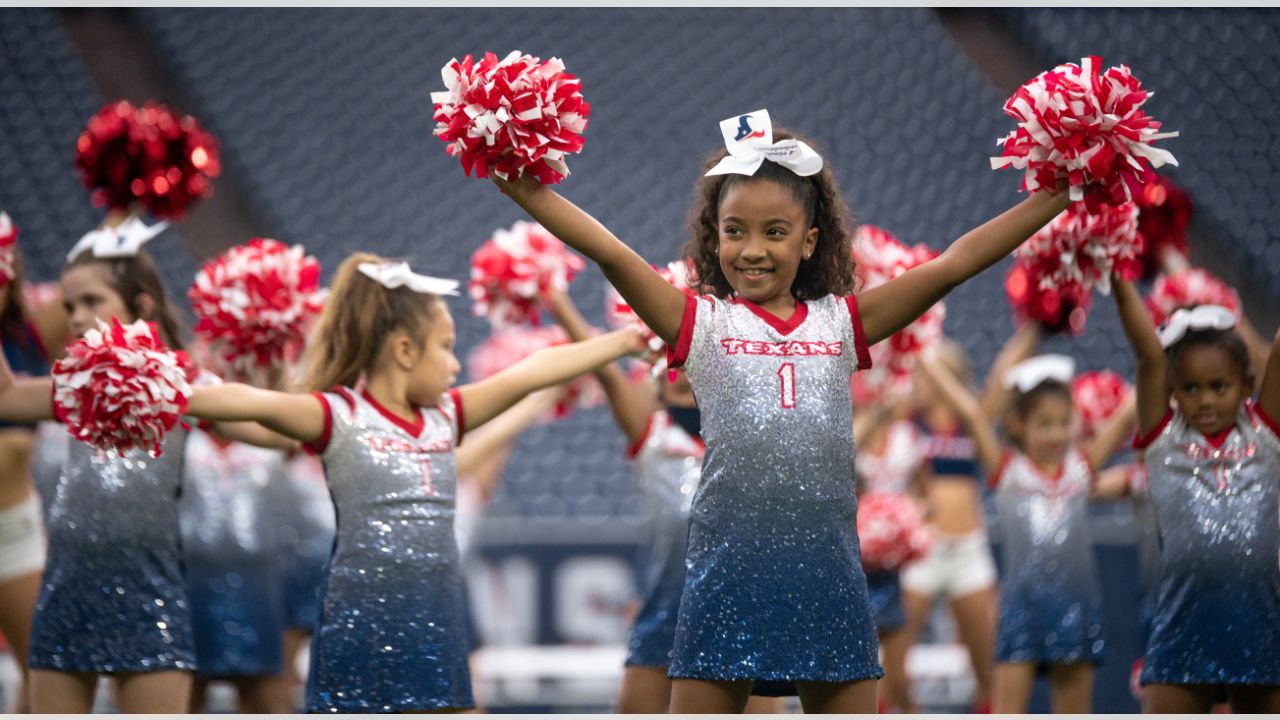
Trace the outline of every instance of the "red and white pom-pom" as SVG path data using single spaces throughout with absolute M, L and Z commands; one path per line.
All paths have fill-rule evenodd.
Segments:
M 1142 277 L 1149 280 L 1162 271 L 1168 272 L 1173 267 L 1186 265 L 1189 254 L 1189 229 L 1193 206 L 1189 195 L 1165 176 L 1157 176 L 1155 181 L 1146 185 L 1134 199 L 1139 208 L 1138 228 L 1146 244 Z
M 866 568 L 881 570 L 897 570 L 906 564 L 924 557 L 930 549 L 932 538 L 919 503 L 905 493 L 869 493 L 859 498 L 856 523 L 861 550 L 861 561 Z
M 217 140 L 190 115 L 181 116 L 165 106 L 150 102 L 139 108 L 125 100 L 105 106 L 91 118 L 77 140 L 75 163 L 95 205 L 125 210 L 136 202 L 160 218 L 181 218 L 193 202 L 212 192 L 211 180 L 219 175 L 221 171 Z
M 587 125 L 591 107 L 581 96 L 581 81 L 565 71 L 562 61 L 554 57 L 544 63 L 537 58 L 514 51 L 501 59 L 488 51 L 478 63 L 468 54 L 460 61 L 454 58 L 440 71 L 447 90 L 430 94 L 434 107 L 435 135 L 448 144 L 447 153 L 458 156 L 466 174 L 484 178 L 491 173 L 507 181 L 529 174 L 544 184 L 558 183 L 570 173 L 564 160 L 566 154 L 580 152 L 584 142 L 582 135 Z
M 1017 249 L 1016 253 L 1034 272 L 1040 289 L 1055 289 L 1070 297 L 1078 297 L 1079 293 L 1096 288 L 1104 294 L 1109 294 L 1112 273 L 1133 280 L 1140 273 L 1143 239 L 1137 230 L 1137 205 L 1130 203 L 1114 206 L 1101 206 L 1098 213 L 1090 212 L 1083 203 L 1074 203 Z
M 1030 80 L 1004 103 L 1004 112 L 1018 121 L 1018 128 L 997 142 L 1003 146 L 1002 156 L 991 159 L 993 170 L 1008 166 L 1024 171 L 1024 190 L 1054 189 L 1061 180 L 1067 181 L 1071 200 L 1086 202 L 1091 209 L 1131 201 L 1155 176 L 1153 167 L 1178 164 L 1171 152 L 1151 146 L 1154 141 L 1178 136 L 1177 132 L 1159 133 L 1161 125 L 1141 109 L 1151 95 L 1124 65 L 1101 71 L 1099 56 L 1085 57 L 1080 65 L 1065 63 Z
M 1052 287 L 1046 287 L 1041 284 L 1041 278 L 1051 274 L 1059 261 L 1057 254 L 1047 257 L 1025 257 L 1018 254 L 1005 279 L 1005 291 L 1019 326 L 1028 322 L 1038 323 L 1046 332 L 1053 334 L 1061 333 L 1080 334 L 1084 329 L 1092 303 L 1092 290 L 1079 282 L 1072 282 Z
M 264 368 L 277 362 L 294 360 L 302 346 L 309 323 L 323 308 L 326 292 L 319 287 L 320 265 L 301 245 L 288 246 L 274 239 L 254 238 L 244 245 L 234 247 L 203 265 L 187 295 L 198 319 L 193 332 L 211 342 L 223 344 L 223 357 L 235 370 L 246 371 L 253 366 Z
M 17 245 L 18 229 L 7 213 L 0 211 L 0 287 L 4 287 L 15 279 L 16 275 Z
M 889 382 L 896 386 L 895 394 L 910 388 L 910 376 L 916 356 L 925 349 L 934 345 L 941 339 L 946 312 L 945 304 L 939 301 L 917 319 L 882 343 L 871 348 L 872 376 L 868 378 L 878 385 Z M 923 244 L 907 247 L 891 234 L 878 227 L 864 224 L 859 227 L 853 239 L 855 274 L 864 289 L 880 285 L 937 256 L 938 252 Z
M 538 350 L 571 342 L 564 330 L 558 326 L 535 328 L 524 326 L 515 326 L 497 330 L 486 340 L 470 352 L 466 369 L 472 382 L 477 382 L 511 366 Z M 593 376 L 588 374 L 575 379 L 566 384 L 562 396 L 552 411 L 550 419 L 561 419 L 571 414 L 575 408 L 591 407 L 601 404 L 604 399 L 603 390 Z
M 606 307 L 605 318 L 610 327 L 616 329 L 631 325 L 638 328 L 645 340 L 648 349 L 642 360 L 652 373 L 660 373 L 666 369 L 666 345 L 639 317 L 627 301 L 610 284 L 606 291 Z M 683 261 L 672 261 L 662 268 L 655 267 L 659 274 L 669 283 L 689 296 L 695 296 L 695 291 L 691 288 L 689 278 L 694 274 L 692 262 L 687 259 Z
M 1191 268 L 1174 274 L 1157 276 L 1145 303 L 1154 325 L 1160 327 L 1175 310 L 1200 305 L 1218 305 L 1226 308 L 1235 314 L 1238 321 L 1241 316 L 1241 302 L 1238 293 L 1224 282 L 1207 271 L 1197 268 Z
M 474 315 L 485 317 L 497 328 L 522 323 L 540 324 L 540 301 L 550 289 L 565 290 L 577 273 L 586 267 L 583 259 L 572 253 L 556 238 L 535 222 L 517 221 L 510 230 L 497 229 L 492 237 L 478 248 L 471 258 L 469 293 L 474 302 L 472 310 Z
M 161 342 L 153 324 L 139 321 L 127 326 L 113 318 L 110 325 L 99 321 L 99 329 L 89 329 L 83 337 L 68 346 L 66 357 L 56 362 L 52 368 L 54 413 L 74 437 L 94 447 L 122 452 L 142 447 L 158 457 L 165 436 L 179 421 L 186 409 L 196 371 L 185 352 L 172 352 Z
M 1072 380 L 1072 390 L 1073 402 L 1081 422 L 1081 433 L 1084 438 L 1091 438 L 1099 426 L 1113 415 L 1120 408 L 1132 389 L 1131 385 L 1119 375 L 1108 370 L 1086 372 L 1078 375 Z

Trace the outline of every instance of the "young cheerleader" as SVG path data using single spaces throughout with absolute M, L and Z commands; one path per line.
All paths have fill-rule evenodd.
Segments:
M 877 648 L 857 543 L 849 375 L 870 363 L 866 348 L 910 323 L 955 286 L 1000 259 L 1065 207 L 1066 198 L 1041 192 L 962 237 L 936 259 L 854 297 L 849 214 L 831 170 L 806 142 L 770 128 L 766 111 L 728 119 L 721 126 L 732 156 L 721 150 L 697 190 L 694 235 L 686 249 L 706 296 L 689 299 L 592 217 L 531 178 L 497 184 L 550 232 L 599 264 L 611 283 L 671 350 L 671 366 L 685 367 L 699 404 L 706 451 L 702 478 L 693 503 L 686 576 L 670 669 L 673 712 L 741 712 L 755 681 L 794 681 L 806 711 L 871 712 L 876 708 Z M 734 136 L 743 124 L 758 131 Z
M 1142 674 L 1144 712 L 1208 712 L 1223 687 L 1234 712 L 1280 713 L 1280 526 L 1276 479 L 1280 472 L 1280 443 L 1274 418 L 1280 417 L 1280 332 L 1272 343 L 1256 404 L 1248 401 L 1254 382 L 1246 347 L 1236 330 L 1232 313 L 1212 305 L 1176 311 L 1158 336 L 1132 284 L 1113 279 L 1122 325 L 1136 355 L 1139 436 L 1134 447 L 1144 451 L 1150 499 L 1156 514 L 1162 549 L 1162 568 L 1156 610 Z
M 543 350 L 484 381 L 450 389 L 459 365 L 453 354 L 454 322 L 440 294 L 454 294 L 457 283 L 416 275 L 405 265 L 360 252 L 346 259 L 337 271 L 326 307 L 313 335 L 303 386 L 318 391 L 311 394 L 280 393 L 237 384 L 196 388 L 188 406 L 190 415 L 215 420 L 256 420 L 288 437 L 296 438 L 321 457 L 338 518 L 337 533 L 322 596 L 321 617 L 312 648 L 307 707 L 311 711 L 417 711 L 470 708 L 474 705 L 467 665 L 467 637 L 462 606 L 462 583 L 453 524 L 456 481 L 454 448 L 466 431 L 482 425 L 534 390 L 556 384 L 643 347 L 637 332 L 621 331 L 582 343 Z
M 81 442 L 71 441 L 67 461 L 46 506 L 48 555 L 32 628 L 29 656 L 32 711 L 74 714 L 91 710 L 98 674 L 112 674 L 120 681 L 117 703 L 122 711 L 179 713 L 186 711 L 194 659 L 190 614 L 183 582 L 176 500 L 180 492 L 186 433 L 179 429 L 167 436 L 160 458 L 137 449 L 123 454 L 100 452 Z M 140 246 L 163 230 L 163 226 L 148 227 L 131 217 L 117 227 L 91 231 L 72 249 L 62 273 L 61 290 L 72 336 L 79 336 L 101 319 L 154 320 L 165 343 L 180 348 L 179 324 L 154 264 Z M 0 418 L 27 422 L 53 419 L 49 378 L 15 381 L 7 362 L 0 365 Z M 255 432 L 243 425 L 219 424 L 212 429 L 225 436 L 255 442 L 269 442 L 266 431 Z
M 941 396 L 962 418 L 975 442 L 976 453 L 996 493 L 1004 547 L 1004 575 L 1000 589 L 1000 610 L 995 655 L 993 711 L 997 713 L 1025 713 L 1037 670 L 1049 670 L 1054 713 L 1086 713 L 1091 706 L 1093 667 L 1105 649 L 1100 617 L 1100 597 L 1086 506 L 1091 498 L 1121 496 L 1124 485 L 1100 486 L 1093 471 L 1110 458 L 1130 430 L 1134 414 L 1132 401 L 1108 421 L 1086 448 L 1074 443 L 1074 412 L 1070 384 L 1075 362 L 1061 355 L 1047 355 L 1029 359 L 1011 368 L 1002 383 L 1012 391 L 1011 408 L 1004 416 L 1004 424 L 1014 448 L 1002 450 L 987 414 L 973 394 L 933 357 L 922 359 L 922 368 Z
M 26 664 L 30 629 L 46 555 L 40 500 L 32 484 L 35 425 L 0 422 L 0 634 L 6 639 L 22 672 L 23 680 L 8 712 L 26 712 Z M 25 376 L 48 375 L 50 352 L 60 353 L 65 336 L 65 320 L 56 301 L 30 308 L 24 299 L 22 259 L 16 241 L 17 230 L 6 213 L 0 212 L 0 340 L 5 358 L 18 374 Z

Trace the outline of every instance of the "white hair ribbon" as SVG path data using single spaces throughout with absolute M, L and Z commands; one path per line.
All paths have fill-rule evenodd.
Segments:
M 1175 311 L 1158 333 L 1162 347 L 1166 349 L 1181 340 L 1189 331 L 1210 330 L 1224 330 L 1233 328 L 1236 324 L 1235 315 L 1225 307 L 1214 305 L 1201 305 L 1191 309 L 1182 308 Z
M 94 257 L 102 259 L 135 257 L 144 245 L 169 227 L 169 223 L 164 221 L 148 226 L 135 216 L 131 216 L 114 228 L 106 227 L 88 232 L 76 243 L 67 255 L 67 262 L 71 261 L 87 250 L 92 252 Z
M 359 272 L 389 289 L 404 287 L 418 293 L 440 295 L 458 295 L 459 281 L 420 275 L 413 272 L 407 262 L 387 262 L 385 263 L 362 263 L 357 266 Z
M 1014 388 L 1023 393 L 1029 392 L 1047 380 L 1053 380 L 1066 384 L 1071 382 L 1075 372 L 1075 362 L 1071 357 L 1058 354 L 1045 354 L 1021 362 L 1009 369 L 1003 377 L 1003 383 L 1006 388 Z
M 808 144 L 796 139 L 787 139 L 774 143 L 769 112 L 765 109 L 736 116 L 721 121 L 720 126 L 729 154 L 705 174 L 707 176 L 729 174 L 753 175 L 766 159 L 784 166 L 799 176 L 810 176 L 819 172 L 823 166 L 823 159 Z

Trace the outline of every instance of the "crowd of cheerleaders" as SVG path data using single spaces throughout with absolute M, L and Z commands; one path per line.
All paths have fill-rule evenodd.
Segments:
M 559 401 L 559 386 L 594 372 L 623 435 L 638 483 L 653 501 L 654 534 L 617 705 L 626 712 L 776 710 L 775 697 L 797 695 L 807 712 L 914 711 L 904 660 L 936 596 L 948 596 L 979 684 L 975 708 L 1025 712 L 1035 676 L 1048 672 L 1055 712 L 1088 712 L 1095 666 L 1106 652 L 1087 510 L 1089 500 L 1129 497 L 1149 539 L 1148 643 L 1138 683 L 1148 711 L 1207 710 L 1224 698 L 1240 711 L 1280 711 L 1280 532 L 1276 479 L 1280 466 L 1280 334 L 1268 344 L 1233 309 L 1192 297 L 1158 327 L 1121 267 L 1104 269 L 1138 367 L 1131 391 L 1121 386 L 1104 418 L 1078 402 L 1071 359 L 1034 353 L 1043 332 L 1032 322 L 1013 336 L 977 389 L 959 345 L 944 339 L 916 352 L 910 381 L 855 406 L 851 379 L 872 368 L 872 348 L 910 325 L 956 286 L 1005 257 L 1080 198 L 1075 177 L 1029 185 L 1032 195 L 907 271 L 855 293 L 850 214 L 828 162 L 803 138 L 773 127 L 763 111 L 722 122 L 726 148 L 712 155 L 695 194 L 687 292 L 650 266 L 596 220 L 527 173 L 493 182 L 552 235 L 598 264 L 642 324 L 596 336 L 560 287 L 543 288 L 542 299 L 572 342 L 540 350 L 476 382 L 458 385 L 450 297 L 458 286 L 372 254 L 355 252 L 337 269 L 297 378 L 282 355 L 257 374 L 205 359 L 235 383 L 193 371 L 180 409 L 196 426 L 174 426 L 155 446 L 112 452 L 34 424 L 57 417 L 75 432 L 93 422 L 127 439 L 117 416 L 88 417 L 83 392 L 120 399 L 154 379 L 122 360 L 112 373 L 50 373 L 50 358 L 155 357 L 182 346 L 182 332 L 159 274 L 143 246 L 157 231 L 134 219 L 95 230 L 72 248 L 52 299 L 24 299 L 19 262 L 6 263 L 1 325 L 6 363 L 0 381 L 4 482 L 0 487 L 0 621 L 27 674 L 22 710 L 88 712 L 101 673 L 115 678 L 115 702 L 123 711 L 175 713 L 201 709 L 204 682 L 236 679 L 244 711 L 287 711 L 293 679 L 283 676 L 302 633 L 312 633 L 305 706 L 311 711 L 426 711 L 476 707 L 467 657 L 477 643 L 466 606 L 454 511 L 463 493 L 490 494 L 511 440 Z M 998 591 L 983 519 L 981 475 L 995 498 L 1005 556 Z M 1099 165 L 1081 205 L 1126 191 L 1126 182 Z M 926 506 L 929 529 L 911 528 L 907 510 L 862 523 L 857 507 L 909 507 Z M 618 364 L 625 356 L 657 352 L 667 372 L 628 375 Z M 1131 437 L 1140 461 L 1108 465 Z

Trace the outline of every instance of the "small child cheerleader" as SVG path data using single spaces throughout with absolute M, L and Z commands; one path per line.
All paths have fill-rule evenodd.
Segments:
M 1223 688 L 1234 712 L 1280 713 L 1280 521 L 1278 514 L 1277 478 L 1280 474 L 1280 428 L 1273 419 L 1280 416 L 1280 332 L 1272 343 L 1256 403 L 1249 400 L 1255 381 L 1245 343 L 1235 329 L 1235 316 L 1225 308 L 1209 305 L 1176 311 L 1157 334 L 1133 285 L 1116 279 L 1116 300 L 1125 333 L 1136 354 L 1139 436 L 1134 445 L 1145 454 L 1150 501 L 1155 511 L 1162 549 L 1162 568 L 1156 609 L 1141 676 L 1143 712 L 1209 712 Z
M 1014 447 L 1002 450 L 986 413 L 973 395 L 932 357 L 921 361 L 924 371 L 969 427 L 979 458 L 997 495 L 1005 556 L 993 679 L 993 713 L 1025 713 L 1037 670 L 1048 670 L 1051 684 L 1051 701 L 1054 713 L 1089 713 L 1092 698 L 1093 664 L 1100 660 L 1105 645 L 1101 624 L 1101 602 L 1087 511 L 1088 500 L 1105 495 L 1096 483 L 1095 468 L 1103 464 L 1123 441 L 1133 421 L 1132 403 L 1112 417 L 1086 448 L 1074 442 L 1074 410 L 1070 386 L 1075 362 L 1063 355 L 1041 355 L 1013 366 L 1003 381 L 1012 392 L 1011 409 L 1004 415 L 1004 425 Z M 1108 489 L 1117 498 L 1123 488 Z
M 454 449 L 466 431 L 484 424 L 531 392 L 566 380 L 642 348 L 638 333 L 623 330 L 582 343 L 543 350 L 481 382 L 451 389 L 459 365 L 454 355 L 454 322 L 440 295 L 456 294 L 456 282 L 417 275 L 408 265 L 357 252 L 339 266 L 324 312 L 312 336 L 303 386 L 317 391 L 310 394 L 281 393 L 235 384 L 196 388 L 189 402 L 189 414 L 212 420 L 255 420 L 302 443 L 321 458 L 338 519 L 337 534 L 322 593 L 321 616 L 312 647 L 307 709 L 313 712 L 371 712 L 457 710 L 474 707 L 467 662 L 468 642 L 454 520 L 456 473 Z
M 877 680 L 882 674 L 856 533 L 850 374 L 869 365 L 868 346 L 907 326 L 955 286 L 999 260 L 1065 207 L 1066 197 L 1041 192 L 957 240 L 941 256 L 855 297 L 850 242 L 850 214 L 830 168 L 808 142 L 771 127 L 766 110 L 726 119 L 721 125 L 728 149 L 713 156 L 696 192 L 694 236 L 686 248 L 705 296 L 694 299 L 677 289 L 595 219 L 531 177 L 495 183 L 552 234 L 599 264 L 608 280 L 670 349 L 671 368 L 685 367 L 700 408 L 706 452 L 702 478 L 693 502 L 686 577 L 670 670 L 673 712 L 740 712 L 756 682 L 794 681 L 806 712 L 874 712 Z

